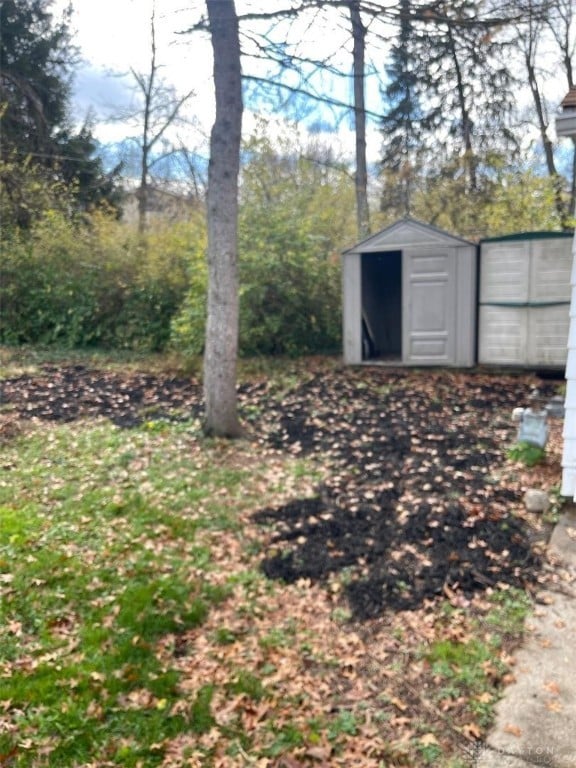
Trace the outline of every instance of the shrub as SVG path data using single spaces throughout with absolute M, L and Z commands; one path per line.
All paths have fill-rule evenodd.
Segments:
M 50 209 L 27 232 L 15 229 L 5 234 L 0 272 L 0 342 L 9 344 L 40 343 L 72 347 L 96 346 L 154 351 L 163 350 L 169 339 L 172 319 L 183 302 L 188 286 L 189 274 L 198 239 L 203 237 L 204 225 L 201 219 L 159 228 L 142 240 L 135 231 L 101 211 L 78 219 L 70 219 L 61 212 Z
M 288 250 L 282 254 L 264 248 L 261 253 L 249 253 L 241 263 L 240 320 L 240 342 L 242 355 L 297 355 L 335 351 L 340 345 L 341 314 L 340 305 L 340 274 L 338 266 L 333 259 L 305 251 L 298 253 Z
M 58 211 L 50 210 L 26 232 L 18 229 L 5 233 L 0 274 L 0 340 L 5 343 L 58 343 L 71 347 L 80 342 L 85 327 L 90 325 L 94 307 L 97 281 L 88 278 L 86 266 L 87 244 L 83 231 L 79 230 Z

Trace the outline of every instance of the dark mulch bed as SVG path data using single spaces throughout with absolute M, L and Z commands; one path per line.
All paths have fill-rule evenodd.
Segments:
M 527 588 L 534 584 L 542 563 L 526 521 L 517 515 L 523 489 L 519 484 L 501 483 L 498 475 L 516 431 L 510 417 L 513 407 L 527 404 L 531 388 L 537 383 L 544 397 L 555 394 L 555 382 L 537 381 L 534 376 L 367 368 L 320 372 L 282 395 L 265 381 L 240 387 L 240 405 L 260 443 L 301 456 L 316 456 L 329 471 L 315 498 L 296 499 L 281 508 L 263 508 L 253 516 L 268 541 L 268 553 L 261 565 L 267 576 L 291 582 L 302 578 L 323 581 L 336 573 L 344 573 L 345 590 L 354 618 L 362 619 L 380 615 L 385 608 L 412 609 L 439 595 L 467 597 L 504 584 Z M 150 419 L 182 420 L 202 415 L 201 386 L 187 379 L 146 374 L 116 374 L 77 367 L 46 367 L 39 376 L 26 376 L 0 381 L 0 402 L 13 418 L 72 421 L 81 418 L 102 416 L 127 429 Z
M 89 369 L 81 365 L 59 367 L 46 365 L 38 376 L 25 375 L 0 381 L 0 403 L 11 406 L 11 412 L 21 419 L 35 419 L 69 422 L 84 418 L 106 417 L 119 427 L 134 427 L 154 417 L 174 421 L 198 415 L 201 407 L 201 387 L 187 379 L 139 373 L 125 375 Z

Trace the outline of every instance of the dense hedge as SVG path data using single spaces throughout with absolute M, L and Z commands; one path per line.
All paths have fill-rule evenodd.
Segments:
M 52 344 L 70 348 L 91 347 L 160 351 L 173 347 L 195 355 L 203 351 L 206 308 L 206 221 L 201 209 L 186 222 L 153 224 L 143 238 L 132 227 L 103 212 L 73 216 L 73 198 L 66 189 L 47 186 L 31 176 L 25 205 L 35 207 L 25 228 L 11 215 L 12 224 L 3 230 L 0 265 L 0 344 Z M 341 327 L 340 249 L 355 239 L 354 190 L 350 177 L 327 160 L 307 159 L 288 142 L 283 155 L 262 135 L 248 142 L 242 171 L 239 226 L 240 307 L 240 353 L 244 355 L 297 355 L 339 350 Z M 0 212 L 10 212 L 10 195 L 0 176 Z
M 48 211 L 28 232 L 15 229 L 3 234 L 0 267 L 0 344 L 45 344 L 71 348 L 94 347 L 154 351 L 176 348 L 193 355 L 203 351 L 206 307 L 205 222 L 200 215 L 194 221 L 155 228 L 142 240 L 133 229 L 104 215 L 93 215 L 73 223 L 60 212 Z M 340 343 L 340 271 L 337 257 L 328 255 L 316 247 L 299 250 L 294 238 L 290 246 L 270 242 L 265 235 L 240 255 L 240 353 L 244 355 L 295 355 L 338 350 Z
M 188 289 L 188 274 L 194 263 L 203 234 L 202 225 L 178 225 L 158 230 L 143 241 L 133 230 L 106 216 L 97 214 L 73 223 L 59 212 L 49 211 L 29 231 L 13 230 L 3 234 L 0 270 L 0 342 L 7 344 L 38 343 L 72 347 L 92 347 L 137 349 L 145 351 L 160 351 L 168 345 L 172 318 L 180 308 Z M 199 254 L 203 258 L 203 244 Z

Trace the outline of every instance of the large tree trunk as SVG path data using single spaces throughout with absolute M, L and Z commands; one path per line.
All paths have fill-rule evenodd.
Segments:
M 206 0 L 214 58 L 214 75 L 216 106 L 216 115 L 211 134 L 207 200 L 208 238 L 208 300 L 204 366 L 204 390 L 206 407 L 205 434 L 227 437 L 238 437 L 242 433 L 237 412 L 236 372 L 238 340 L 238 279 L 237 254 L 238 183 L 242 114 L 241 72 L 238 21 L 233 0 Z
M 355 139 L 356 147 L 356 165 L 355 180 L 358 236 L 361 240 L 370 234 L 370 225 L 367 186 L 366 129 L 366 118 L 364 84 L 365 78 L 365 45 L 366 31 L 361 17 L 359 0 L 350 0 L 350 15 L 353 37 L 353 64 L 354 98 Z

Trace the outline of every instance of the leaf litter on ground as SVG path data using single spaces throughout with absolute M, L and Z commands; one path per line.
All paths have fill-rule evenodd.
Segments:
M 484 736 L 501 687 L 510 679 L 514 644 L 518 642 L 523 617 L 546 574 L 546 522 L 523 511 L 522 498 L 527 486 L 554 490 L 560 476 L 558 424 L 554 424 L 545 463 L 529 470 L 505 457 L 515 433 L 510 411 L 525 403 L 534 385 L 552 396 L 558 384 L 535 376 L 391 369 L 344 369 L 316 360 L 285 382 L 259 375 L 240 385 L 240 403 L 251 437 L 237 444 L 204 440 L 200 434 L 201 385 L 175 375 L 95 370 L 81 365 L 53 365 L 0 382 L 2 440 L 0 587 L 3 591 L 0 678 L 0 754 L 22 766 L 281 766 L 342 765 L 375 766 L 464 765 Z

